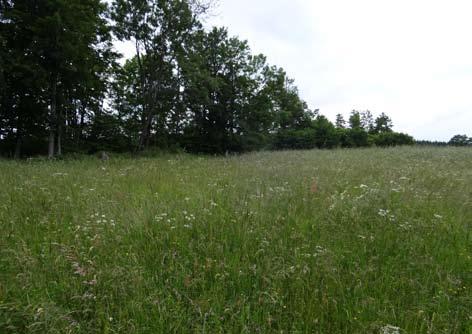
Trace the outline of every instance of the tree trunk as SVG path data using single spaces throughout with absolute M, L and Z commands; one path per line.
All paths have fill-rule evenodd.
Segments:
M 62 156 L 62 135 L 64 126 L 64 117 L 62 113 L 62 112 L 59 111 L 57 114 L 58 114 L 57 119 L 57 156 Z M 62 108 L 59 109 L 62 110 Z
M 141 97 L 143 118 L 142 119 L 142 129 L 138 144 L 136 151 L 142 151 L 145 147 L 148 140 L 150 129 L 152 122 L 152 115 L 150 106 L 147 103 L 146 78 L 145 76 L 143 63 L 141 58 L 141 54 L 139 45 L 139 41 L 137 38 L 135 41 L 136 54 L 138 63 L 140 81 L 141 89 Z
M 48 158 L 51 159 L 54 157 L 54 150 L 55 144 L 54 146 L 55 135 L 53 129 L 50 129 L 49 135 L 48 152 Z
M 84 137 L 85 118 L 86 112 L 86 107 L 83 103 L 80 110 L 80 115 L 79 136 L 78 134 L 77 144 L 81 143 L 81 142 Z
M 57 74 L 53 74 L 51 81 L 51 98 L 50 96 L 51 102 L 50 108 L 49 133 L 48 158 L 51 159 L 54 157 L 55 145 L 55 131 L 57 128 L 57 117 L 56 113 L 57 105 Z
M 19 132 L 17 135 L 17 139 L 15 148 L 14 159 L 20 159 L 21 157 L 22 139 L 21 135 Z
M 22 115 L 21 111 L 18 111 L 18 113 L 16 125 L 16 141 L 14 155 L 14 159 L 19 159 L 21 158 L 22 138 L 23 128 Z
M 59 126 L 57 136 L 57 156 L 62 156 L 62 136 L 61 131 L 62 133 L 62 128 L 63 127 Z
M 149 110 L 145 116 L 142 132 L 140 138 L 138 150 L 140 151 L 146 148 L 149 144 L 150 135 L 153 117 L 150 108 L 149 109 Z

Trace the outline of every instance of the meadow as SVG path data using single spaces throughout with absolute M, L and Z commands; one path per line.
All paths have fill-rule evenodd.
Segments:
M 181 154 L 137 158 L 114 156 L 105 163 L 93 157 L 58 160 L 0 161 L 0 333 L 369 333 L 392 334 L 415 333 L 472 333 L 472 150 L 465 148 L 409 148 L 318 151 L 264 152 L 231 157 L 204 157 Z

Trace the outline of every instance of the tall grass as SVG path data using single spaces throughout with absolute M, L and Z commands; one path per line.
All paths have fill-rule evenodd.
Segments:
M 390 333 L 472 333 L 472 150 L 447 148 L 399 148 L 354 150 L 259 153 L 227 158 L 213 158 L 179 155 L 137 159 L 114 157 L 106 164 L 91 158 L 71 161 L 0 162 L 0 333 Z

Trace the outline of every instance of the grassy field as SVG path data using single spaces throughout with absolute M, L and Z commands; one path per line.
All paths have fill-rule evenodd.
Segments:
M 220 158 L 173 155 L 135 159 L 115 157 L 105 164 L 94 158 L 58 161 L 0 162 L 0 333 L 382 333 L 472 333 L 472 150 L 447 148 L 400 148 L 355 150 L 258 153 L 238 157 Z

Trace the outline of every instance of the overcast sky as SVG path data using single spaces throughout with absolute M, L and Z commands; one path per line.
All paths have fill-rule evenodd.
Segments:
M 472 137 L 472 0 L 314 0 L 221 0 L 214 17 L 208 19 L 207 25 L 227 26 L 230 33 L 248 41 L 254 53 L 264 53 L 271 64 L 283 67 L 299 88 L 301 97 L 306 100 L 312 109 L 318 108 L 333 121 L 337 113 L 349 114 L 351 110 L 369 110 L 376 114 L 385 112 L 393 119 L 396 131 L 403 131 L 413 135 L 418 139 L 449 140 L 454 134 L 465 133 Z

